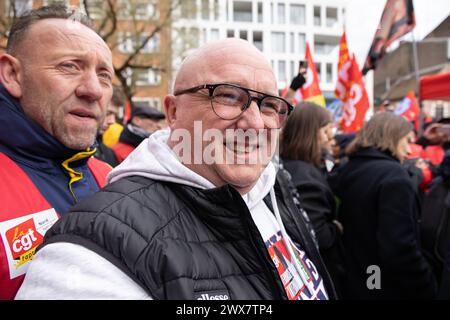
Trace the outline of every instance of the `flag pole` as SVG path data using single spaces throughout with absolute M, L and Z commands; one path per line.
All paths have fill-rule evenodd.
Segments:
M 420 94 L 420 75 L 419 62 L 417 44 L 414 34 L 414 30 L 413 29 L 411 33 L 412 37 L 412 42 L 413 60 L 415 77 L 416 81 L 416 85 L 417 99 L 419 104 L 420 112 L 419 117 L 419 121 L 418 136 L 422 135 L 424 121 L 424 117 L 423 106 Z

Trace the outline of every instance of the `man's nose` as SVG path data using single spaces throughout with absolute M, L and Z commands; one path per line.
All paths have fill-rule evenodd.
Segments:
M 252 100 L 249 107 L 244 111 L 238 121 L 238 126 L 243 129 L 251 129 L 249 128 L 258 129 L 264 129 L 265 127 L 264 119 L 263 119 L 258 105 L 256 101 L 257 100 Z
M 89 71 L 83 76 L 81 82 L 78 86 L 76 90 L 76 94 L 79 98 L 88 100 L 89 102 L 93 102 L 101 99 L 103 95 L 103 89 L 99 79 L 97 73 L 93 71 Z

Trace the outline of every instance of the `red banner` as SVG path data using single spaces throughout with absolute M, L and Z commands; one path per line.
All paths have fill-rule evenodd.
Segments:
M 308 42 L 306 45 L 305 60 L 309 61 L 308 62 L 308 67 L 305 84 L 300 89 L 302 95 L 302 99 L 305 100 L 314 102 L 320 105 L 325 107 L 325 101 L 324 97 L 320 88 L 318 76 L 317 71 L 310 49 Z
M 387 47 L 395 40 L 412 30 L 415 26 L 415 18 L 413 4 L 413 0 L 387 0 L 381 19 L 376 32 L 362 71 L 364 75 L 370 70 L 376 68 L 378 62 L 382 57 Z
M 360 69 L 354 56 L 353 56 L 351 60 L 347 61 L 343 68 L 347 81 L 344 85 L 347 90 L 342 101 L 344 102 L 343 115 L 340 126 L 345 133 L 352 133 L 358 131 L 363 126 L 366 113 L 369 107 L 369 101 Z
M 345 86 L 348 82 L 348 73 L 345 66 L 350 65 L 346 62 L 350 62 L 350 59 L 345 30 L 340 40 L 338 65 L 337 82 L 336 87 L 334 92 L 336 97 L 341 101 L 345 99 L 345 95 L 348 90 Z

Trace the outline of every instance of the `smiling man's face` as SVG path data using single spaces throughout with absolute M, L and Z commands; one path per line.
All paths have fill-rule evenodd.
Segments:
M 169 124 L 173 133 L 178 129 L 184 129 L 190 132 L 192 145 L 209 131 L 214 130 L 221 133 L 221 139 L 217 139 L 213 142 L 203 139 L 201 151 L 207 150 L 213 143 L 217 161 L 211 164 L 205 163 L 205 158 L 201 164 L 191 163 L 185 165 L 218 186 L 230 184 L 243 194 L 249 191 L 257 182 L 262 172 L 269 162 L 272 156 L 271 152 L 273 145 L 277 143 L 278 129 L 272 129 L 261 114 L 255 101 L 239 116 L 231 120 L 222 119 L 214 112 L 207 90 L 202 89 L 198 92 L 178 95 L 167 100 L 176 105 L 176 120 Z M 191 60 L 187 60 L 180 70 L 174 88 L 176 92 L 196 86 L 206 84 L 231 83 L 249 89 L 272 95 L 277 95 L 276 81 L 270 65 L 263 54 L 246 41 L 229 39 L 209 45 L 199 51 Z M 230 141 L 230 133 L 242 133 L 250 137 L 244 141 Z M 195 130 L 194 124 L 201 122 L 201 132 Z M 260 141 L 262 130 L 267 134 Z M 193 152 L 199 152 L 194 148 Z
M 16 55 L 22 66 L 22 94 L 19 99 L 26 115 L 42 126 L 49 133 L 64 145 L 75 150 L 83 150 L 89 147 L 94 143 L 97 133 L 105 118 L 107 107 L 112 95 L 112 83 L 113 71 L 111 51 L 100 37 L 92 30 L 78 22 L 75 28 L 73 22 L 63 19 L 47 19 L 38 22 L 33 25 L 18 48 Z

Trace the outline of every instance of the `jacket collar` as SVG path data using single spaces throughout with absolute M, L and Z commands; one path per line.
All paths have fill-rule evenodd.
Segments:
M 380 159 L 391 160 L 399 162 L 399 160 L 395 157 L 394 157 L 390 151 L 382 151 L 376 148 L 372 147 L 365 147 L 367 148 L 362 148 L 360 149 L 352 155 L 351 154 L 350 158 L 365 158 Z
M 54 166 L 53 162 L 56 161 L 60 163 L 65 160 L 71 158 L 80 151 L 68 148 L 62 144 L 51 135 L 44 130 L 41 126 L 25 115 L 19 100 L 11 96 L 7 90 L 0 84 L 0 151 L 17 161 L 29 166 L 43 168 Z M 89 158 L 79 160 L 85 163 Z

